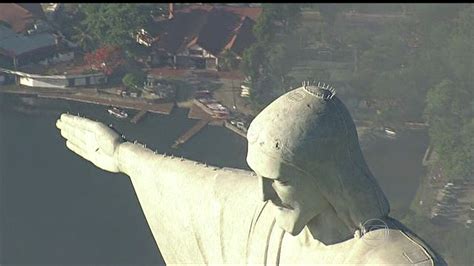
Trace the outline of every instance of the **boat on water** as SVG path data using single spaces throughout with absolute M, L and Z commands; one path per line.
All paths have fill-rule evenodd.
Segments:
M 123 119 L 128 117 L 128 114 L 124 111 L 116 107 L 112 107 L 114 108 L 111 108 L 107 110 L 109 114 L 115 116 L 115 117 Z
M 387 136 L 392 137 L 396 137 L 397 134 L 394 129 L 386 127 L 384 128 L 384 132 L 385 132 Z

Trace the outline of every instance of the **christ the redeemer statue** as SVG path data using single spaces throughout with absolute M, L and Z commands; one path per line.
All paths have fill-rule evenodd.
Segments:
M 299 88 L 286 93 L 267 106 L 252 122 L 248 131 L 248 147 L 247 162 L 253 171 L 206 166 L 194 161 L 157 154 L 141 145 L 124 141 L 117 132 L 101 123 L 63 113 L 57 123 L 68 148 L 103 170 L 129 175 L 155 240 L 166 264 L 303 264 L 432 265 L 445 264 L 426 244 L 389 215 L 389 203 L 369 169 L 360 150 L 356 128 L 348 111 L 332 90 L 314 85 L 305 84 Z

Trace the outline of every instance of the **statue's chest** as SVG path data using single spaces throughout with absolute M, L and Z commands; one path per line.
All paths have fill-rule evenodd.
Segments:
M 301 236 L 292 236 L 281 229 L 275 223 L 274 215 L 269 206 L 264 206 L 255 211 L 249 231 L 246 253 L 246 264 L 274 265 L 297 264 L 338 264 L 346 263 L 351 255 L 354 245 L 354 240 L 349 240 L 336 245 L 327 246 L 316 240 L 301 241 Z
M 342 250 L 338 250 L 338 251 L 333 248 L 329 249 L 322 247 L 316 248 L 313 246 L 308 247 L 302 245 L 298 243 L 293 243 L 293 241 L 286 241 L 286 238 L 282 245 L 282 251 L 280 257 L 280 264 L 318 264 L 322 265 L 337 264 L 342 264 L 346 261 L 347 253 Z
M 285 232 L 278 227 L 275 223 L 274 215 L 268 206 L 256 210 L 250 227 L 247 245 L 246 264 L 279 265 L 279 255 L 281 251 L 281 243 Z
M 296 237 L 286 234 L 282 242 L 281 249 L 282 251 L 280 255 L 280 264 L 320 264 L 324 265 L 331 264 L 341 264 L 346 262 L 349 254 L 346 246 L 342 245 L 338 247 L 337 244 L 330 247 L 326 246 L 318 241 L 314 241 L 310 244 L 302 244 Z

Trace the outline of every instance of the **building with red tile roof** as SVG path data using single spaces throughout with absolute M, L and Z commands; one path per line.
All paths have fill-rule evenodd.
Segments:
M 152 47 L 154 54 L 154 63 L 157 64 L 169 63 L 176 66 L 196 66 L 200 68 L 217 69 L 219 58 L 225 50 L 231 50 L 239 60 L 244 50 L 250 46 L 256 40 L 253 34 L 252 29 L 256 19 L 262 10 L 261 8 L 239 7 L 208 5 L 193 5 L 179 10 L 169 9 L 173 12 L 170 19 L 156 21 L 147 31 L 143 31 L 142 37 L 136 39 L 138 42 Z
M 47 20 L 41 6 L 39 3 L 23 3 L 19 4 L 13 3 L 0 3 L 0 21 L 7 24 L 13 30 L 18 33 L 25 33 L 29 29 L 33 27 L 37 20 Z

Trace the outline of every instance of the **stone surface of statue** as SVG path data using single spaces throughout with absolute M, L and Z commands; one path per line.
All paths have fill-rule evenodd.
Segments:
M 249 129 L 247 162 L 253 171 L 206 166 L 200 163 L 157 154 L 141 145 L 123 141 L 113 129 L 85 118 L 63 114 L 57 123 L 68 148 L 103 170 L 129 175 L 148 223 L 163 257 L 167 264 L 295 264 L 313 264 L 378 265 L 382 264 L 429 265 L 441 265 L 445 263 L 426 244 L 397 221 L 389 217 L 389 204 L 368 167 L 361 152 L 354 123 L 346 108 L 330 89 L 314 85 L 305 84 L 299 88 L 286 93 L 267 106 L 252 122 Z

